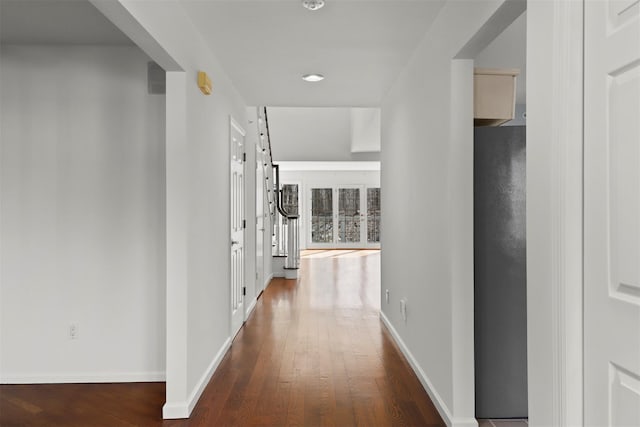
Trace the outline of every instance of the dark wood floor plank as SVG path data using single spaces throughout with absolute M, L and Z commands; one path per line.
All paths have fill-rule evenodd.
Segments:
M 303 257 L 301 277 L 298 281 L 275 279 L 262 295 L 254 312 L 234 340 L 188 420 L 161 420 L 165 391 L 164 383 L 108 384 L 0 385 L 0 426 L 128 427 L 135 426 L 189 427 L 220 426 L 336 426 L 445 426 L 420 383 L 379 319 L 379 251 L 355 252 L 310 251 L 308 258 Z
M 297 376 L 292 383 L 289 394 L 286 420 L 285 425 L 293 427 L 296 426 L 304 426 L 305 392 L 305 383 L 301 376 Z

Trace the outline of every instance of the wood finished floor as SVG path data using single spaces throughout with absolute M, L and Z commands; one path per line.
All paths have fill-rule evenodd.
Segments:
M 240 332 L 204 392 L 189 420 L 160 420 L 165 388 L 163 383 L 120 384 L 0 385 L 0 426 L 168 426 L 172 427 L 221 426 L 445 426 L 418 380 L 379 320 L 379 251 L 344 251 L 304 251 L 302 259 L 301 279 L 297 281 L 275 279 L 261 297 L 254 312 Z

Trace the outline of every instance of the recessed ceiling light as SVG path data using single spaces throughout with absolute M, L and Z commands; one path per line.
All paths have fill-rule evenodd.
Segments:
M 311 82 L 318 82 L 323 80 L 324 78 L 325 77 L 321 74 L 305 74 L 307 75 L 303 75 L 302 78 L 304 81 Z
M 318 10 L 324 6 L 325 4 L 326 3 L 322 0 L 303 0 L 302 3 L 305 8 L 309 10 L 314 11 Z

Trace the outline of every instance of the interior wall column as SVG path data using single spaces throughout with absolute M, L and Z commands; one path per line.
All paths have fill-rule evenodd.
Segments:
M 167 288 L 166 297 L 166 402 L 163 408 L 163 418 L 181 418 L 188 417 L 187 406 L 188 399 L 187 382 L 188 366 L 187 349 L 188 327 L 187 315 L 188 293 L 188 180 L 188 161 L 186 115 L 186 72 L 166 72 L 166 243 Z

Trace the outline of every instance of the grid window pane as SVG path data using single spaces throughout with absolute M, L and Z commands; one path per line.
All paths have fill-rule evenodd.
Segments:
M 367 188 L 367 241 L 370 243 L 380 243 L 380 188 Z
M 325 188 L 323 189 L 312 189 L 312 200 L 311 207 L 312 213 L 311 217 L 312 233 L 312 242 L 317 243 L 333 243 L 333 192 L 331 188 Z
M 360 242 L 360 189 L 339 189 L 338 221 L 338 238 L 340 243 L 347 243 Z
M 283 208 L 287 214 L 292 215 L 298 216 L 298 184 L 284 184 L 282 188 Z

